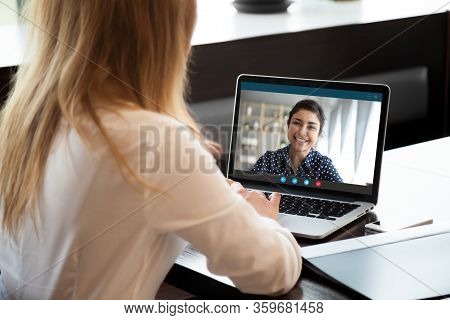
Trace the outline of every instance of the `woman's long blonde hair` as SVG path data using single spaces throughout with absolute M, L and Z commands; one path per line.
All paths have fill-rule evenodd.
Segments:
M 88 115 L 96 125 L 123 171 L 134 174 L 107 134 L 92 103 L 92 94 L 100 92 L 105 82 L 114 79 L 128 89 L 139 107 L 171 115 L 199 134 L 197 127 L 184 102 L 184 94 L 186 78 L 186 66 L 189 55 L 190 42 L 195 22 L 196 12 L 195 0 L 40 0 L 33 0 L 25 9 L 30 22 L 31 55 L 19 69 L 15 77 L 14 87 L 1 114 L 0 122 L 0 200 L 3 206 L 3 229 L 12 235 L 18 231 L 25 212 L 32 208 L 41 185 L 50 147 L 62 118 L 66 119 L 79 134 L 86 139 L 82 126 L 78 118 L 80 114 Z

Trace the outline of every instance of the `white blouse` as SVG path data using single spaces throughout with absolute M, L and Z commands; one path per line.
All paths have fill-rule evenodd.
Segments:
M 214 273 L 228 276 L 242 292 L 262 294 L 281 294 L 291 289 L 299 278 L 301 267 L 300 248 L 290 232 L 271 219 L 262 217 L 238 194 L 231 189 L 216 165 L 214 159 L 180 123 L 170 117 L 144 110 L 127 110 L 118 114 L 104 113 L 101 118 L 111 137 L 132 168 L 150 188 L 146 193 L 141 184 L 124 179 L 115 160 L 106 146 L 98 141 L 89 146 L 84 144 L 77 133 L 67 125 L 62 125 L 50 151 L 42 186 L 35 209 L 35 223 L 27 216 L 17 237 L 11 240 L 0 230 L 0 280 L 10 299 L 153 299 L 163 280 L 184 246 L 189 242 L 207 257 L 209 270 Z M 0 206 L 0 222 L 4 212 Z

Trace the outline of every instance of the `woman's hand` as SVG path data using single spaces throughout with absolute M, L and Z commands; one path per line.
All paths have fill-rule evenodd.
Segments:
M 281 197 L 280 193 L 272 193 L 269 200 L 263 193 L 258 191 L 251 191 L 244 188 L 240 183 L 227 179 L 228 182 L 233 190 L 234 190 L 238 193 L 252 205 L 260 215 L 274 219 L 276 221 L 278 221 L 279 206 Z

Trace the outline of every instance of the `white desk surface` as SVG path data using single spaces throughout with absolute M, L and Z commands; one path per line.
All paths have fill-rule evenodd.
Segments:
M 207 44 L 260 36 L 317 29 L 336 26 L 369 23 L 431 14 L 450 10 L 450 2 L 446 0 L 353 0 L 343 1 L 321 0 L 295 0 L 286 13 L 268 14 L 251 14 L 239 13 L 231 4 L 232 0 L 198 0 L 198 15 L 197 24 L 192 41 L 193 45 Z M 2 44 L 0 51 L 0 67 L 19 65 L 23 59 L 24 43 L 24 33 L 21 27 L 17 25 L 0 26 L 0 40 Z
M 353 0 L 343 1 L 321 0 L 295 0 L 286 13 L 268 14 L 252 14 L 238 13 L 231 4 L 232 0 L 198 0 L 198 20 L 193 39 L 193 45 L 228 41 L 239 39 L 273 34 L 295 32 L 336 26 L 367 23 L 433 14 L 450 10 L 450 4 L 448 0 Z
M 382 218 L 387 215 L 397 214 L 414 216 L 423 215 L 432 217 L 435 223 L 450 221 L 450 137 L 449 137 L 384 152 L 378 204 L 373 211 Z
M 396 214 L 409 215 L 421 215 L 425 213 L 433 217 L 435 226 L 428 226 L 372 236 L 329 243 L 322 245 L 303 248 L 302 256 L 311 258 L 333 253 L 343 252 L 360 248 L 404 240 L 406 236 L 412 239 L 427 233 L 448 232 L 450 225 L 450 211 L 448 203 L 450 195 L 450 137 L 445 138 L 392 150 L 384 153 L 379 202 L 374 211 L 380 216 Z M 228 278 L 211 274 L 206 267 L 206 258 L 191 247 L 187 247 L 177 260 L 178 264 L 229 285 L 233 285 Z

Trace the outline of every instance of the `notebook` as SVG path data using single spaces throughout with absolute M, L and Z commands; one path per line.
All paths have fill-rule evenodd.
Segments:
M 446 224 L 431 225 L 351 239 L 304 247 L 302 251 L 305 266 L 322 275 L 361 294 L 365 297 L 372 299 L 423 299 L 450 296 L 450 283 L 448 279 L 448 271 L 450 267 L 450 252 L 447 247 L 450 240 L 450 224 Z
M 327 236 L 370 211 L 377 204 L 382 157 L 384 145 L 390 90 L 386 85 L 329 81 L 250 75 L 242 75 L 237 79 L 232 135 L 227 176 L 249 189 L 267 192 L 278 192 L 282 194 L 279 221 L 296 236 L 317 239 Z

